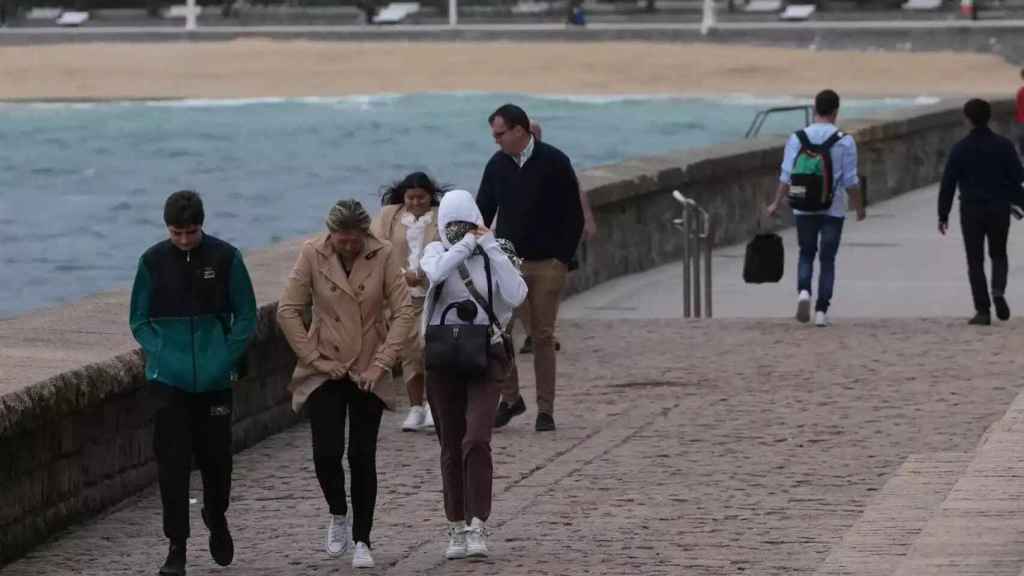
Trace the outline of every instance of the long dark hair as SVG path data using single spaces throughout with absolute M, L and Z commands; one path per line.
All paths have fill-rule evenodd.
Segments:
M 382 206 L 391 205 L 404 204 L 404 197 L 407 190 L 415 188 L 419 188 L 427 191 L 431 198 L 431 206 L 438 206 L 442 195 L 449 188 L 445 186 L 440 186 L 434 181 L 424 172 L 413 172 L 401 180 L 385 188 L 382 194 Z

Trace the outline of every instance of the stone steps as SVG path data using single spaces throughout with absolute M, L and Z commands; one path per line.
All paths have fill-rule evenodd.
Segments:
M 863 515 L 834 548 L 815 574 L 825 576 L 1024 576 L 1024 395 L 1023 391 L 1014 401 L 1003 417 L 988 428 L 974 453 L 941 453 L 910 456 L 865 510 Z
M 873 499 L 857 522 L 845 535 L 841 543 L 836 545 L 817 572 L 815 576 L 890 576 L 897 567 L 929 520 L 946 498 L 949 492 L 972 460 L 973 453 L 936 453 L 935 454 L 913 455 L 906 460 Z
M 992 427 L 970 463 L 934 516 L 929 521 L 893 576 L 1018 576 L 1024 567 L 1024 394 L 1019 394 L 1002 420 Z

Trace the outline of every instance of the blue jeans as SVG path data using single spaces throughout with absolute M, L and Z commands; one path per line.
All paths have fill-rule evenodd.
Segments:
M 817 254 L 820 264 L 818 294 L 815 307 L 816 311 L 827 312 L 832 298 L 835 278 L 835 261 L 841 238 L 844 219 L 825 215 L 795 215 L 799 247 L 798 290 L 811 292 L 811 288 L 815 258 Z

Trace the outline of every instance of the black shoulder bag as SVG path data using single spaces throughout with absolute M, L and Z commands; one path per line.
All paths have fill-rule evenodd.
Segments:
M 443 288 L 443 283 L 437 287 L 432 299 L 428 313 L 428 324 L 424 332 L 425 348 L 425 366 L 428 370 L 451 373 L 470 378 L 482 376 L 487 371 L 491 334 L 491 325 L 463 324 L 446 325 L 447 314 L 463 302 L 455 302 L 448 304 L 442 312 L 439 325 L 430 325 L 429 321 Z M 488 304 L 492 299 L 490 262 L 483 253 L 485 269 L 488 280 Z M 478 293 L 469 280 L 466 286 L 476 300 Z M 469 273 L 464 264 L 460 264 L 460 274 L 466 279 Z M 489 315 L 493 317 L 490 307 L 486 305 Z

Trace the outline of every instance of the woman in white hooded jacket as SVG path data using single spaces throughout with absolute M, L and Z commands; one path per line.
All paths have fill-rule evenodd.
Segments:
M 477 378 L 466 378 L 448 371 L 427 369 L 426 388 L 441 448 L 441 463 L 445 510 L 449 525 L 447 559 L 487 556 L 485 525 L 491 510 L 493 470 L 490 441 L 500 393 L 500 383 L 507 375 L 512 359 L 501 352 L 489 356 L 487 373 Z M 466 190 L 451 190 L 442 197 L 438 212 L 438 230 L 441 241 L 428 244 L 419 265 L 429 281 L 421 334 L 426 334 L 426 325 L 440 325 L 442 312 L 450 304 L 473 299 L 459 272 L 459 264 L 465 264 L 475 287 L 486 300 L 489 291 L 483 253 L 490 262 L 493 311 L 503 326 L 507 325 L 514 311 L 526 298 L 527 287 L 519 271 L 491 232 L 483 226 L 483 219 L 472 196 Z M 468 322 L 450 312 L 444 323 L 488 325 L 491 321 L 484 308 L 477 305 L 475 318 Z

